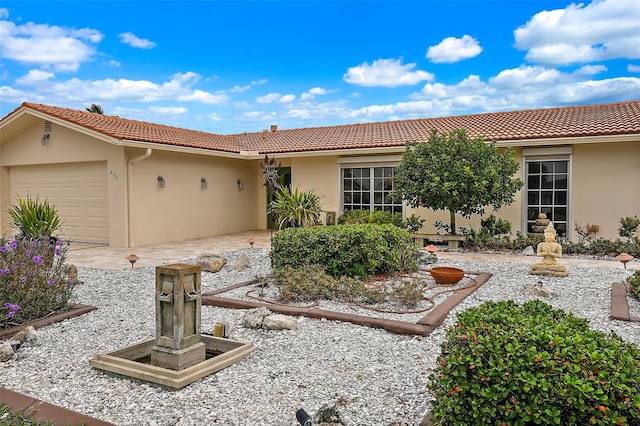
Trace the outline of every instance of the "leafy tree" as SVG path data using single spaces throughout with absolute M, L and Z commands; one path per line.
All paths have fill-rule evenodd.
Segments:
M 104 113 L 103 109 L 100 105 L 93 103 L 92 102 L 91 107 L 87 108 L 86 107 L 86 111 L 93 113 L 99 114 L 103 115 Z
M 450 234 L 456 235 L 455 214 L 458 213 L 467 218 L 474 214 L 483 214 L 486 206 L 490 205 L 496 210 L 513 202 L 515 194 L 524 184 L 521 179 L 513 177 L 519 167 L 514 150 L 509 148 L 499 152 L 494 142 L 487 144 L 482 138 L 468 139 L 466 131 L 460 129 L 440 134 L 433 130 L 427 143 L 407 142 L 406 149 L 393 179 L 394 190 L 391 196 L 395 199 L 402 199 L 412 207 L 426 207 L 436 210 L 446 210 L 450 212 Z

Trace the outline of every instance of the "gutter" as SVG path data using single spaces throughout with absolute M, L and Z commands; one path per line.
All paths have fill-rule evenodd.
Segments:
M 131 248 L 135 247 L 134 233 L 135 215 L 135 211 L 133 207 L 134 194 L 133 175 L 133 164 L 146 159 L 152 155 L 152 148 L 147 148 L 145 153 L 131 159 L 127 163 L 127 221 L 126 225 L 127 239 L 127 247 Z

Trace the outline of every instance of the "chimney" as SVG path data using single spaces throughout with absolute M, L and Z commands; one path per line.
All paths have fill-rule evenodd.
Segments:
M 276 131 L 277 133 L 277 125 L 271 125 L 271 132 L 275 133 Z
M 266 141 L 267 137 L 268 130 L 267 132 L 266 128 L 264 131 L 263 129 L 262 136 L 262 140 L 265 141 Z

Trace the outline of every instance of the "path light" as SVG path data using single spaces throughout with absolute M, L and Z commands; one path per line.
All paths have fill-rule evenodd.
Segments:
M 255 242 L 255 239 L 254 238 L 249 238 L 247 241 L 250 245 L 252 249 Z
M 130 262 L 133 270 L 134 266 L 134 263 L 141 258 L 134 254 L 131 254 L 125 258 Z
M 626 270 L 626 264 L 633 259 L 634 259 L 634 257 L 626 253 L 621 253 L 620 255 L 616 256 L 616 259 L 620 261 L 623 265 Z
M 425 250 L 431 254 L 433 254 L 439 250 L 436 246 L 431 244 L 425 247 Z

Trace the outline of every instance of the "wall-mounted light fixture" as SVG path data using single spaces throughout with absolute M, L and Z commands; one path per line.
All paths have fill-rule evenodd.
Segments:
M 243 181 L 241 179 L 237 179 L 237 183 L 236 181 L 239 190 L 242 190 L 243 188 Z
M 202 189 L 207 189 L 208 187 L 208 180 L 204 177 L 202 177 L 201 180 L 201 185 Z
M 162 176 L 158 176 L 157 179 L 161 188 L 165 188 L 165 186 L 166 182 L 164 177 Z
M 45 133 L 41 138 L 41 143 L 43 146 L 46 145 L 50 137 L 49 133 Z

